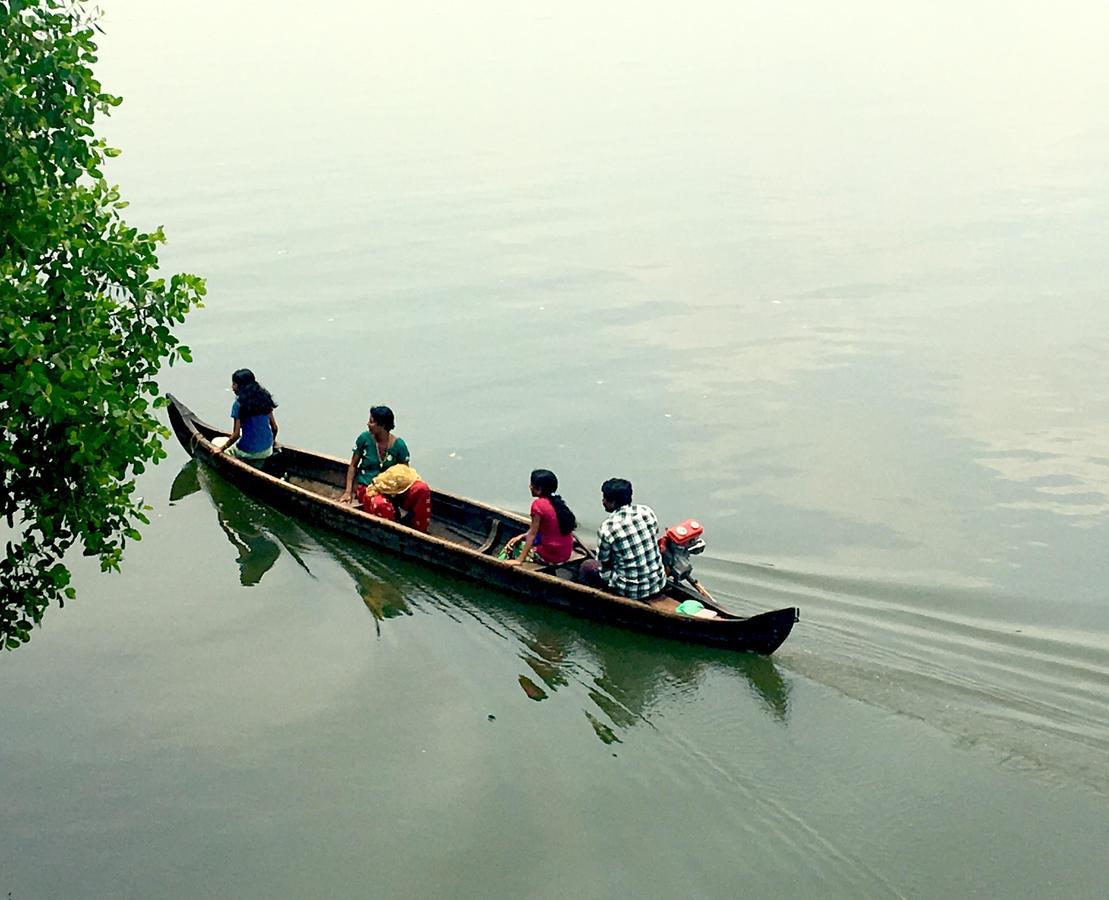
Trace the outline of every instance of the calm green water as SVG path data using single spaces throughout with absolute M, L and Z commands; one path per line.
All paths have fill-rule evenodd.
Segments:
M 710 547 L 698 570 L 737 611 L 799 605 L 803 620 L 774 659 L 748 658 L 641 637 L 527 606 L 305 527 L 247 499 L 178 449 L 141 483 L 156 516 L 117 577 L 76 562 L 81 596 L 0 665 L 0 896 L 31 897 L 558 896 L 1089 897 L 1104 895 L 1109 834 L 1109 226 L 1109 9 L 1100 4 L 941 4 L 913 11 L 862 1 L 823 10 L 739 4 L 473 4 L 187 5 L 109 2 L 100 78 L 127 100 L 104 131 L 126 151 L 115 167 L 136 224 L 167 226 L 166 266 L 207 275 L 211 300 L 183 329 L 196 364 L 164 373 L 163 385 L 215 422 L 227 416 L 229 372 L 248 364 L 277 395 L 284 440 L 344 456 L 372 403 L 390 403 L 421 475 L 440 487 L 524 510 L 529 469 L 550 466 L 589 532 L 600 522 L 599 481 L 625 474 L 665 521 L 700 516 Z

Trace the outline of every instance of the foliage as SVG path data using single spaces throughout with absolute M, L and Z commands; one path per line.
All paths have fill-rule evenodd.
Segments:
M 161 445 L 166 432 L 155 416 L 163 403 L 154 380 L 163 361 L 190 360 L 188 351 L 170 331 L 204 295 L 204 280 L 192 275 L 157 278 L 156 248 L 165 240 L 161 228 L 147 234 L 127 225 L 119 212 L 127 205 L 101 172 L 105 159 L 120 154 L 93 133 L 94 118 L 122 102 L 102 89 L 92 72 L 97 52 L 94 21 L 80 4 L 58 0 L 0 0 L 0 469 L 0 514 L 6 521 L 5 555 L 0 560 L 0 646 L 10 649 L 25 642 L 49 605 L 76 596 L 62 557 L 74 545 L 98 559 L 103 570 L 118 570 L 126 540 L 139 540 L 138 523 L 148 523 L 141 498 L 135 495 L 134 476 L 166 455 Z

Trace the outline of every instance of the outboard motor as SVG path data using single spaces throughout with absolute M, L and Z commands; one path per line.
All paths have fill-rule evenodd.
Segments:
M 692 576 L 693 567 L 691 556 L 703 552 L 706 546 L 702 538 L 703 527 L 696 519 L 688 519 L 683 522 L 668 528 L 659 540 L 659 544 L 663 562 L 670 577 L 676 582 L 686 580 L 696 585 L 697 583 Z

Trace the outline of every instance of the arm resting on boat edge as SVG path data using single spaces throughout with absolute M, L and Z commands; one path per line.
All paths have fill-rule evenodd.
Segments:
M 349 504 L 352 500 L 353 482 L 356 469 L 360 459 L 360 455 L 356 450 L 352 455 L 347 469 L 344 493 L 340 497 L 338 502 L 345 504 Z
M 220 454 L 225 452 L 238 441 L 241 436 L 240 425 L 240 420 L 235 418 L 232 432 L 228 440 L 221 445 L 216 446 L 215 453 Z

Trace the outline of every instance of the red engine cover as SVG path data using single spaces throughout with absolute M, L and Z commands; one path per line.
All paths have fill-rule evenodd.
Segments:
M 666 530 L 664 537 L 678 546 L 685 546 L 700 538 L 703 533 L 703 527 L 696 519 L 688 519 L 678 524 L 670 527 Z

